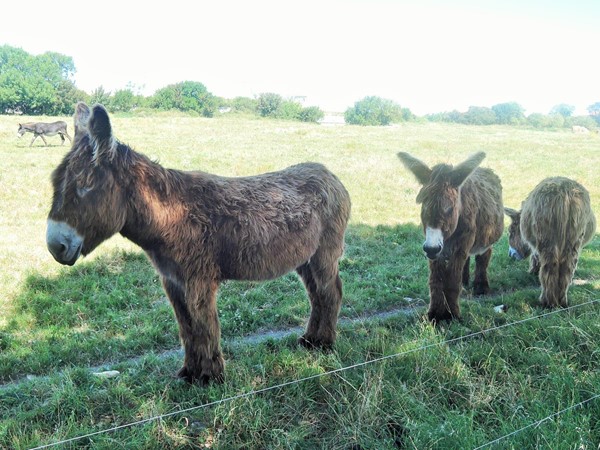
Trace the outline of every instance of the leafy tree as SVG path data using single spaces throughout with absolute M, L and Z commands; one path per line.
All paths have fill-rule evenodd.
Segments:
M 596 121 L 594 116 L 575 116 L 571 118 L 570 117 L 568 125 L 570 127 L 574 125 L 582 126 L 590 130 L 596 129 L 600 123 Z
M 600 124 L 600 102 L 596 102 L 588 107 L 588 112 L 596 122 L 599 126 Z
M 68 115 L 73 114 L 74 106 L 77 102 L 82 101 L 89 103 L 89 95 L 85 92 L 75 87 L 75 84 L 67 80 L 62 80 L 57 84 L 56 91 L 56 97 L 54 114 L 61 115 Z
M 591 116 L 600 116 L 600 102 L 597 102 L 591 105 L 587 108 L 588 112 Z
M 258 103 L 257 99 L 246 97 L 236 97 L 229 103 L 232 109 L 237 112 L 256 113 L 258 107 Z
M 467 112 L 463 115 L 463 119 L 464 123 L 470 124 L 481 125 L 488 125 L 495 124 L 497 120 L 496 114 L 491 108 L 485 107 L 470 106 Z
M 72 78 L 76 70 L 72 58 L 55 52 L 48 52 L 38 56 L 33 56 L 21 49 L 5 45 L 0 47 L 0 112 L 7 113 L 44 114 L 68 114 L 72 112 L 74 104 L 82 93 L 75 88 Z
M 110 95 L 111 95 L 110 91 L 105 91 L 104 86 L 99 86 L 94 90 L 90 96 L 90 103 L 94 104 L 98 103 L 108 107 L 110 100 Z
M 283 100 L 279 105 L 272 115 L 274 117 L 279 119 L 292 120 L 299 120 L 300 115 L 302 110 L 302 105 L 296 101 Z
M 306 122 L 312 122 L 316 123 L 324 117 L 324 113 L 319 107 L 315 106 L 309 106 L 311 107 L 306 107 L 301 110 L 299 116 L 299 120 Z
M 561 104 L 554 106 L 550 112 L 551 115 L 560 115 L 564 117 L 565 118 L 571 117 L 575 110 L 575 106 L 570 105 L 566 104 Z
M 538 113 L 531 113 L 527 118 L 527 123 L 532 126 L 536 128 L 561 128 L 565 126 L 565 117 L 559 114 L 545 115 Z
M 283 98 L 279 95 L 274 93 L 261 93 L 258 98 L 257 110 L 259 114 L 263 117 L 274 116 L 280 107 L 283 102 Z
M 217 102 L 215 96 L 209 92 L 201 82 L 187 81 L 169 85 L 155 92 L 150 105 L 160 109 L 177 109 L 183 111 L 194 111 L 199 113 L 206 117 L 213 117 L 217 109 Z
M 502 124 L 518 124 L 523 122 L 525 118 L 524 114 L 524 110 L 518 103 L 514 102 L 507 103 L 503 103 L 492 106 L 492 109 L 496 115 L 497 123 Z
M 131 89 L 124 89 L 120 90 L 117 90 L 110 98 L 107 105 L 108 109 L 112 112 L 127 112 L 131 110 L 136 105 L 136 101 L 135 96 Z
M 398 122 L 403 120 L 404 114 L 401 107 L 396 103 L 391 100 L 385 99 L 375 96 L 368 96 L 359 101 L 355 102 L 354 106 L 346 110 L 344 117 L 347 123 L 359 125 L 388 125 L 393 122 Z

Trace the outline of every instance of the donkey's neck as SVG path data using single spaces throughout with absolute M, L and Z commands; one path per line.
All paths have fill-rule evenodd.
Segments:
M 188 213 L 188 209 L 183 200 L 182 192 L 183 186 L 182 177 L 184 173 L 166 169 L 142 157 L 139 161 L 135 161 L 123 174 L 123 182 L 126 187 L 127 197 L 127 218 L 121 234 L 147 251 L 163 247 L 167 244 L 170 238 L 185 219 Z

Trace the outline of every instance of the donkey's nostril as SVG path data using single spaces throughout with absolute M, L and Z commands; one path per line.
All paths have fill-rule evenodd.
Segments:
M 430 245 L 425 245 L 424 244 L 423 249 L 429 259 L 434 259 L 439 255 L 442 250 L 442 245 L 428 246 Z
M 48 248 L 53 255 L 55 256 L 59 256 L 64 255 L 64 254 L 67 250 L 67 245 L 60 241 L 48 241 L 47 244 L 48 244 Z

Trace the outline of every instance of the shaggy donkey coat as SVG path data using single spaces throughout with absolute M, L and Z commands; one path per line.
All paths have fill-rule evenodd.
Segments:
M 470 256 L 475 255 L 475 272 L 473 288 L 475 295 L 487 294 L 489 290 L 487 271 L 492 252 L 492 246 L 502 235 L 504 223 L 501 182 L 499 178 L 489 169 L 478 167 L 486 154 L 482 152 L 477 153 L 455 167 L 445 164 L 438 164 L 432 168 L 407 153 L 402 152 L 397 155 L 408 170 L 412 172 L 422 186 L 417 196 L 417 202 L 422 204 L 421 213 L 421 220 L 426 239 L 423 245 L 423 249 L 429 260 L 430 275 L 429 279 L 430 301 L 428 316 L 430 320 L 439 321 L 460 317 L 459 297 L 462 283 L 467 286 L 469 282 L 469 272 Z
M 159 273 L 177 319 L 185 357 L 179 376 L 189 381 L 223 380 L 224 363 L 220 343 L 220 328 L 217 314 L 216 295 L 220 282 L 227 279 L 246 280 L 269 280 L 295 269 L 306 285 L 312 308 L 306 331 L 299 342 L 308 347 L 331 346 L 336 338 L 336 325 L 342 299 L 342 283 L 339 276 L 338 261 L 343 252 L 345 231 L 351 206 L 349 194 L 336 176 L 318 163 L 299 164 L 280 171 L 250 177 L 228 178 L 201 172 L 188 172 L 166 169 L 114 139 L 107 111 L 99 104 L 91 109 L 81 102 L 76 108 L 74 141 L 72 148 L 52 174 L 54 195 L 48 219 L 47 238 L 48 249 L 59 263 L 71 265 L 115 233 L 120 233 L 143 248 Z
M 540 299 L 543 306 L 551 308 L 559 306 L 566 307 L 568 287 L 572 280 L 582 247 L 593 238 L 596 227 L 596 220 L 592 210 L 588 191 L 576 181 L 562 177 L 552 177 L 543 180 L 537 185 L 522 204 L 521 211 L 505 208 L 506 214 L 512 219 L 509 230 L 510 256 L 518 260 L 531 256 L 530 261 L 530 272 L 539 276 L 542 291 Z

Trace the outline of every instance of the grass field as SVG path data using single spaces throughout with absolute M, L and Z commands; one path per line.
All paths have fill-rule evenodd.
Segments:
M 70 268 L 56 264 L 45 247 L 45 224 L 51 196 L 50 173 L 68 149 L 57 137 L 48 138 L 50 147 L 28 147 L 31 135 L 16 139 L 17 122 L 50 118 L 0 117 L 0 448 L 25 450 L 166 414 L 163 418 L 72 441 L 56 448 L 126 449 L 204 448 L 227 449 L 463 449 L 484 448 L 597 449 L 600 443 L 600 398 L 585 402 L 600 393 L 600 237 L 584 249 L 569 296 L 570 309 L 548 313 L 538 307 L 538 281 L 527 273 L 527 261 L 510 262 L 506 235 L 497 243 L 490 267 L 491 296 L 476 300 L 467 289 L 462 296 L 463 321 L 434 328 L 423 319 L 428 297 L 426 261 L 421 252 L 422 234 L 418 226 L 417 183 L 394 155 L 403 149 L 428 162 L 459 162 L 476 150 L 488 153 L 482 165 L 493 168 L 503 181 L 505 205 L 517 208 L 528 192 L 544 177 L 558 175 L 573 177 L 589 188 L 595 213 L 600 218 L 600 136 L 497 126 L 482 127 L 412 122 L 392 127 L 327 126 L 229 116 L 207 119 L 169 113 L 148 116 L 112 117 L 116 137 L 168 167 L 203 170 L 229 176 L 250 175 L 309 160 L 322 162 L 338 175 L 351 194 L 353 207 L 341 269 L 345 295 L 337 344 L 331 353 L 311 352 L 296 346 L 298 331 L 308 320 L 308 301 L 298 278 L 291 274 L 269 283 L 225 282 L 219 290 L 219 308 L 226 364 L 226 383 L 205 388 L 185 384 L 173 377 L 182 362 L 175 319 L 155 272 L 139 249 L 118 235 L 100 246 L 94 253 Z M 119 370 L 115 378 L 101 378 L 93 372 Z M 503 314 L 493 311 L 501 303 L 509 308 Z

